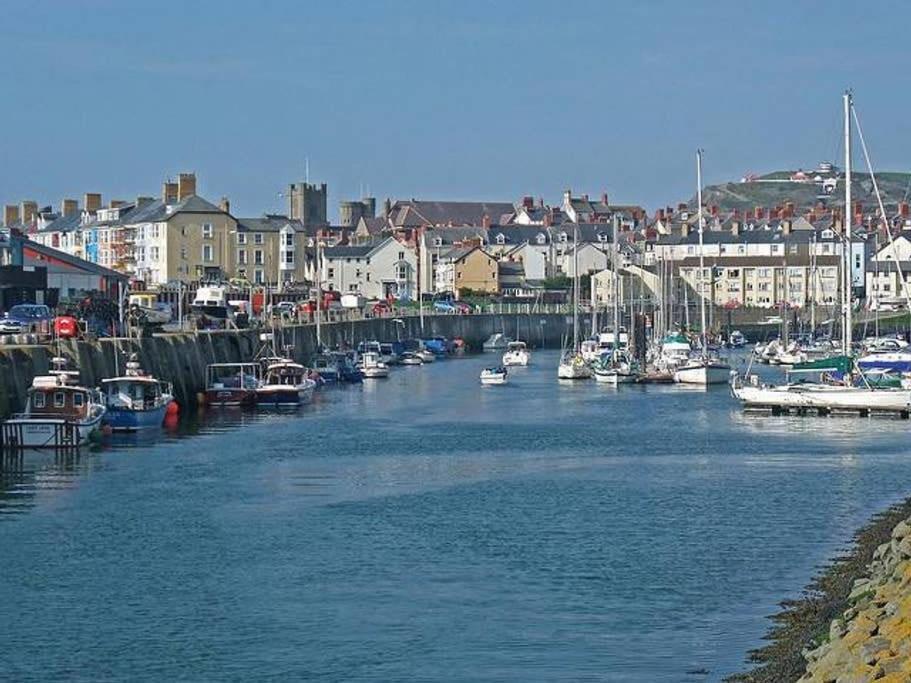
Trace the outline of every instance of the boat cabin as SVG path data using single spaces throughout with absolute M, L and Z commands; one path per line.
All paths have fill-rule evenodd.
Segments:
M 28 393 L 25 415 L 29 417 L 45 417 L 75 420 L 87 419 L 91 416 L 93 397 L 93 391 L 84 387 L 74 386 L 64 383 L 63 378 L 56 376 L 39 376 L 34 379 L 33 384 Z
M 126 376 L 102 380 L 102 387 L 106 405 L 110 408 L 120 408 L 130 410 L 148 410 L 159 406 L 166 399 L 161 382 L 151 377 Z
M 234 389 L 255 390 L 259 383 L 260 366 L 256 363 L 220 363 L 207 366 L 207 388 L 219 390 L 226 389 Z
M 308 369 L 299 364 L 287 361 L 270 365 L 266 370 L 264 377 L 264 385 L 277 385 L 296 386 L 302 384 L 308 376 Z

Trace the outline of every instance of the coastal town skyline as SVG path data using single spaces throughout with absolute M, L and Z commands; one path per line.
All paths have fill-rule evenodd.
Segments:
M 229 196 L 242 214 L 273 212 L 285 205 L 280 191 L 290 178 L 328 183 L 335 202 L 360 196 L 501 200 L 546 191 L 551 202 L 565 188 L 592 193 L 606 189 L 618 200 L 652 208 L 693 195 L 692 149 L 706 147 L 706 184 L 839 158 L 839 96 L 845 87 L 855 86 L 878 169 L 906 170 L 911 153 L 903 112 L 908 96 L 896 86 L 901 62 L 889 55 L 909 10 L 897 3 L 868 21 L 859 21 L 863 9 L 844 6 L 823 16 L 809 7 L 775 4 L 776 22 L 762 21 L 770 9 L 702 5 L 695 11 L 669 3 L 632 7 L 578 3 L 560 9 L 537 3 L 483 9 L 479 5 L 339 4 L 329 8 L 274 4 L 253 12 L 201 3 L 190 8 L 98 2 L 91 12 L 60 2 L 6 8 L 9 55 L 0 71 L 10 81 L 33 84 L 38 91 L 0 114 L 3 129 L 20 131 L 5 144 L 13 163 L 0 170 L 3 202 L 40 193 L 49 200 L 102 188 L 114 197 L 157 184 L 163 169 L 196 170 L 212 191 Z M 865 48 L 844 60 L 837 40 L 807 40 L 807 35 L 844 35 Z M 711 37 L 703 42 L 684 39 L 695 34 Z M 412 59 L 419 38 L 421 60 Z

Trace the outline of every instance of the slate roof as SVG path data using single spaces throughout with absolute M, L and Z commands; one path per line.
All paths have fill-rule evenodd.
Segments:
M 259 232 L 263 233 L 272 232 L 277 232 L 289 224 L 297 232 L 302 232 L 305 228 L 300 220 L 292 220 L 283 215 L 273 214 L 267 214 L 263 216 L 252 218 L 237 218 L 237 228 L 239 232 Z
M 67 216 L 60 216 L 46 225 L 40 232 L 59 232 L 64 233 L 69 232 L 79 227 L 81 223 L 81 216 L 78 212 Z
M 416 200 L 397 200 L 390 211 L 390 218 L 395 227 L 444 226 L 448 225 L 461 226 L 481 225 L 485 216 L 495 225 L 505 213 L 511 215 L 515 212 L 512 202 L 475 202 Z

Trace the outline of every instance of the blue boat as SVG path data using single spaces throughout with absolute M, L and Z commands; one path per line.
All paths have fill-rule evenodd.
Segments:
M 328 353 L 321 353 L 316 355 L 312 358 L 311 365 L 312 368 L 326 384 L 333 384 L 341 381 L 341 372 L 338 359 L 334 354 Z
M 861 370 L 865 371 L 876 370 L 889 371 L 897 373 L 904 373 L 911 372 L 911 352 L 904 350 L 899 351 L 882 353 L 872 353 L 860 358 L 857 363 Z
M 170 405 L 173 401 L 173 392 L 170 384 L 144 374 L 136 361 L 131 359 L 127 364 L 126 375 L 102 380 L 102 393 L 106 410 L 104 421 L 114 431 L 131 432 L 161 427 Z

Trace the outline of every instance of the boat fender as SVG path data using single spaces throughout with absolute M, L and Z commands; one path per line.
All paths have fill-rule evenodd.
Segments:
M 202 406 L 206 404 L 206 400 L 205 393 L 203 392 L 198 392 L 196 396 L 197 398 L 197 403 Z
M 168 405 L 166 409 L 166 415 L 171 416 L 175 416 L 179 414 L 179 404 L 175 401 L 172 400 Z

